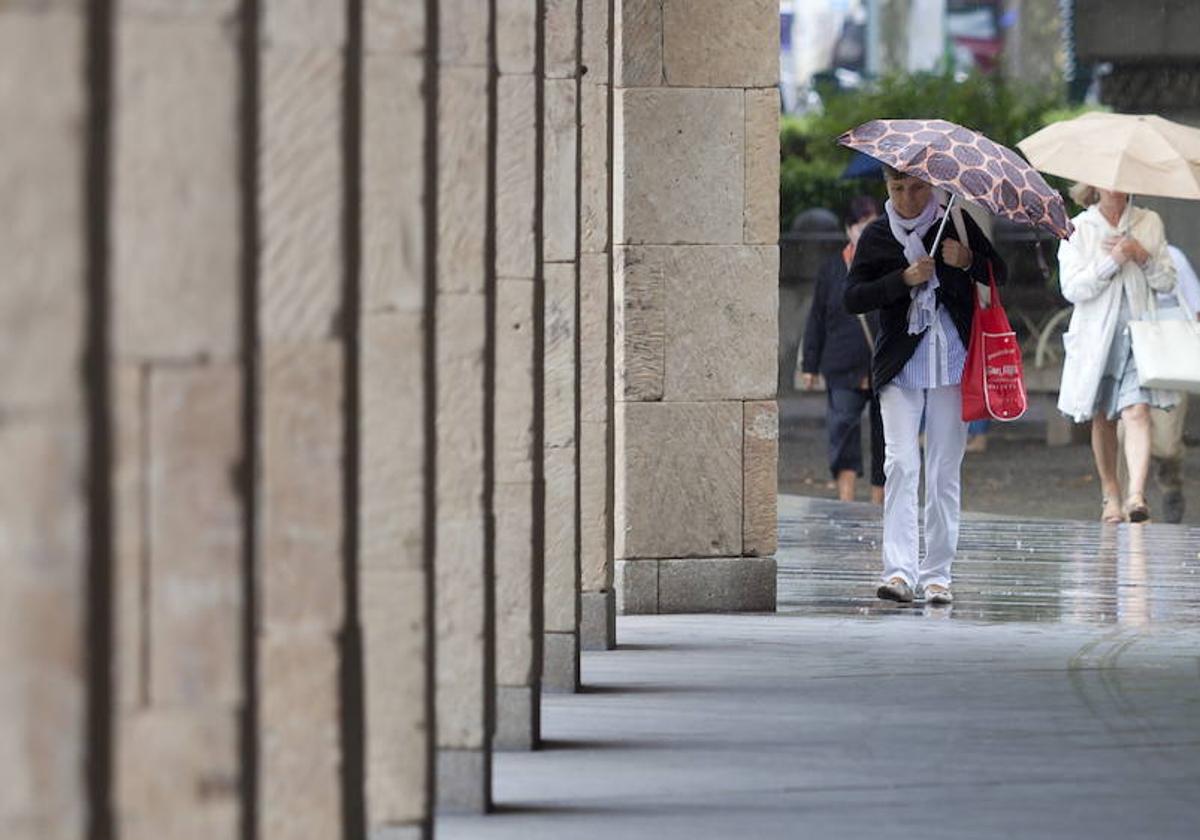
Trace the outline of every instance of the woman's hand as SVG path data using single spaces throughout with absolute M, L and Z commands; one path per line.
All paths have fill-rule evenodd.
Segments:
M 910 287 L 914 287 L 922 285 L 930 280 L 934 273 L 935 263 L 932 257 L 924 256 L 912 263 L 903 273 L 903 278 L 906 285 Z
M 969 268 L 973 260 L 973 255 L 969 247 L 953 239 L 945 239 L 942 246 L 942 256 L 947 265 L 961 269 Z
M 1111 257 L 1118 266 L 1132 260 L 1139 264 L 1143 264 L 1149 260 L 1150 254 L 1135 238 L 1128 236 L 1110 236 L 1104 240 L 1104 246 L 1109 252 Z

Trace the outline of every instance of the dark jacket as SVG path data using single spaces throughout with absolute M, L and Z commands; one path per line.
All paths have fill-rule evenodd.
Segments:
M 848 276 L 844 300 L 846 308 L 851 313 L 864 313 L 878 310 L 880 322 L 873 362 L 873 386 L 878 391 L 896 376 L 912 356 L 924 334 L 909 335 L 908 330 L 908 311 L 911 297 L 902 275 L 908 265 L 901 246 L 893 236 L 885 214 L 862 231 Z M 992 263 L 997 284 L 1005 283 L 1006 267 L 990 242 L 968 214 L 963 215 L 973 259 L 972 265 L 966 270 L 951 267 L 942 260 L 940 245 L 936 257 L 936 269 L 940 284 L 935 293 L 939 304 L 946 308 L 964 345 L 968 347 L 973 313 L 973 292 L 971 278 L 986 283 L 988 279 L 988 263 Z M 935 223 L 924 238 L 927 249 L 933 243 L 938 227 Z M 952 220 L 946 227 L 945 238 L 958 238 Z
M 872 362 L 871 350 L 864 333 L 859 317 L 846 311 L 844 299 L 848 271 L 842 254 L 833 255 L 822 267 L 818 275 L 804 334 L 802 364 L 802 372 L 813 374 L 820 372 L 829 388 L 858 389 L 862 380 L 870 374 Z M 878 332 L 878 317 L 872 312 L 867 318 L 872 335 Z

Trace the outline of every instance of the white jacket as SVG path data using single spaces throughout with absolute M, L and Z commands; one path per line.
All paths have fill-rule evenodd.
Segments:
M 1065 358 L 1058 407 L 1060 411 L 1080 423 L 1091 418 L 1120 312 L 1122 288 L 1128 289 L 1132 319 L 1141 318 L 1151 304 L 1152 291 L 1171 292 L 1176 284 L 1176 272 L 1169 255 L 1162 220 L 1156 213 L 1129 203 L 1117 227 L 1111 226 L 1095 204 L 1074 218 L 1075 231 L 1070 239 L 1062 242 L 1059 248 L 1061 294 L 1075 306 L 1068 330 L 1064 337 Z M 1105 239 L 1123 232 L 1135 238 L 1152 256 L 1143 268 L 1130 259 L 1113 272 L 1114 264 L 1103 244 Z M 1156 392 L 1155 400 L 1164 406 L 1176 403 L 1179 396 L 1171 392 Z

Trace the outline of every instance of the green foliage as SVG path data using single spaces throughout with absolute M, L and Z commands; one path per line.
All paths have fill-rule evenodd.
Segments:
M 785 116 L 781 121 L 781 226 L 786 230 L 797 213 L 811 206 L 825 206 L 840 215 L 851 197 L 862 192 L 883 195 L 883 183 L 860 180 L 841 181 L 839 177 L 854 153 L 836 144 L 839 134 L 871 119 L 917 118 L 924 119 L 941 118 L 972 128 L 1013 149 L 1018 141 L 1054 121 L 1074 117 L 1086 109 L 1068 107 L 1063 89 L 1013 84 L 996 75 L 973 74 L 958 82 L 949 72 L 886 76 L 865 90 L 833 93 L 825 98 L 823 112 L 797 118 Z

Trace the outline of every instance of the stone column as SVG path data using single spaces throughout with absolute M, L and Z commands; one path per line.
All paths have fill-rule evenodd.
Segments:
M 248 438 L 244 424 L 243 253 L 239 25 L 228 0 L 198 0 L 185 4 L 128 0 L 115 5 L 115 64 L 111 174 L 111 265 L 116 557 L 118 590 L 116 811 L 120 837 L 232 840 L 241 836 L 243 766 L 240 721 L 247 694 L 244 670 Z
M 86 22 L 83 4 L 72 3 L 46 11 L 19 4 L 0 5 L 0 187 L 8 218 L 0 231 L 0 417 L 0 460 L 6 478 L 0 485 L 0 663 L 0 833 L 7 840 L 77 840 L 85 836 L 87 794 L 84 787 L 86 698 L 84 627 L 87 598 L 87 412 L 81 369 L 86 345 L 85 318 L 88 277 L 85 178 L 87 126 Z
M 444 811 L 484 812 L 490 806 L 491 772 L 490 745 L 494 697 L 491 545 L 485 513 L 485 479 L 489 471 L 485 437 L 488 307 L 489 85 L 489 14 L 474 0 L 441 0 L 439 9 L 438 148 L 436 289 L 435 305 L 437 402 L 436 427 L 437 460 L 435 590 L 438 805 Z
M 432 692 L 432 510 L 434 485 L 427 450 L 432 444 L 432 293 L 434 198 L 426 186 L 435 182 L 425 140 L 436 127 L 427 119 L 437 80 L 436 57 L 427 54 L 425 0 L 401 0 L 400 4 L 364 3 L 361 175 L 361 296 L 359 338 L 359 443 L 358 574 L 364 645 L 367 827 L 371 837 L 407 840 L 425 836 L 431 811 L 434 727 Z
M 542 644 L 541 557 L 536 553 L 535 514 L 534 469 L 535 411 L 534 346 L 537 212 L 540 180 L 537 168 L 538 95 L 537 58 L 538 0 L 498 0 L 496 7 L 496 166 L 494 174 L 495 294 L 494 478 L 497 693 L 495 744 L 498 748 L 529 749 L 537 745 L 539 728 L 541 648 Z
M 543 321 L 544 351 L 544 450 L 545 505 L 544 586 L 545 626 L 542 686 L 551 691 L 575 691 L 579 683 L 579 572 L 577 431 L 578 427 L 578 297 L 579 69 L 578 54 L 580 23 L 578 0 L 545 0 L 543 59 L 544 83 L 544 202 L 542 207 L 544 300 Z
M 258 500 L 258 620 L 257 649 L 258 829 L 260 837 L 333 838 L 342 835 L 343 822 L 340 669 L 344 667 L 339 644 L 345 618 L 344 562 L 346 533 L 343 467 L 345 456 L 345 308 L 346 257 L 343 240 L 344 185 L 342 140 L 346 70 L 346 7 L 344 3 L 298 4 L 284 0 L 261 0 L 259 29 L 258 178 L 257 208 L 259 233 L 257 300 Z
M 774 0 L 619 0 L 614 137 L 614 277 L 616 300 L 615 550 L 618 609 L 626 613 L 773 610 L 775 599 L 775 508 L 778 179 L 777 4 Z
M 610 650 L 615 644 L 615 594 L 613 590 L 612 536 L 611 355 L 611 311 L 610 184 L 611 29 L 613 8 L 610 0 L 583 3 L 580 101 L 581 105 L 580 146 L 581 168 L 580 193 L 580 290 L 579 307 L 580 429 L 579 446 L 581 606 L 580 639 L 582 650 Z

